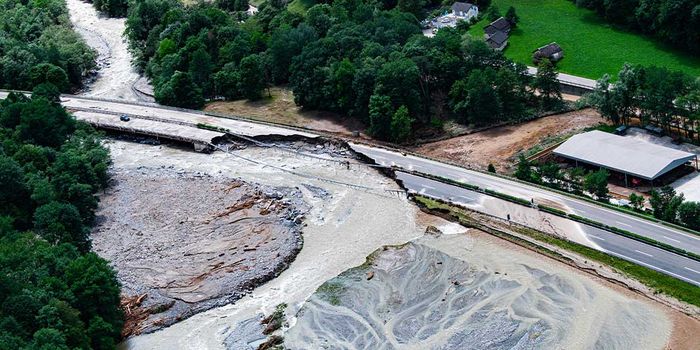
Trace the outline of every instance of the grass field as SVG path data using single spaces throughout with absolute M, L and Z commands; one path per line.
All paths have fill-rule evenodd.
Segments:
M 563 0 L 494 0 L 493 4 L 499 8 L 501 14 L 505 14 L 509 6 L 514 6 L 521 22 L 511 33 L 508 46 L 504 52 L 507 57 L 524 64 L 532 65 L 532 51 L 541 46 L 555 41 L 563 48 L 565 57 L 558 65 L 560 71 L 571 74 L 594 79 L 600 78 L 605 72 L 615 76 L 625 62 L 649 66 L 654 65 L 682 71 L 695 76 L 700 76 L 700 58 L 673 49 L 653 39 L 637 34 L 618 29 L 608 24 L 593 12 L 585 9 L 577 8 L 571 1 Z M 470 28 L 471 35 L 483 37 L 483 28 L 488 24 L 486 19 Z

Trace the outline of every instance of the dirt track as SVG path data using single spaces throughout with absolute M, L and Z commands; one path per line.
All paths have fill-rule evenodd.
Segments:
M 464 166 L 486 169 L 491 162 L 500 171 L 509 170 L 514 163 L 517 153 L 528 149 L 550 138 L 571 133 L 588 127 L 597 125 L 604 121 L 594 109 L 584 109 L 576 111 L 546 117 L 518 125 L 499 127 L 480 132 L 422 145 L 412 150 L 416 152 L 438 159 L 454 162 Z

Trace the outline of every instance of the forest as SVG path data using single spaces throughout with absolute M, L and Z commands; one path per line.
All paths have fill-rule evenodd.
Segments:
M 86 73 L 95 67 L 95 54 L 72 29 L 64 0 L 21 1 L 17 0 L 0 0 L 0 62 L 0 87 L 8 89 L 18 89 L 31 91 L 34 86 L 44 83 L 51 83 L 62 92 L 69 92 L 82 86 L 82 81 Z
M 89 234 L 98 200 L 95 194 L 107 185 L 108 179 L 107 169 L 110 162 L 109 153 L 102 145 L 98 134 L 86 124 L 77 121 L 59 105 L 57 88 L 50 84 L 39 84 L 30 98 L 22 94 L 12 93 L 0 103 L 0 349 L 113 349 L 119 338 L 124 318 L 119 305 L 119 285 L 113 270 L 106 261 L 90 250 Z
M 610 22 L 614 23 L 657 38 L 672 45 L 694 54 L 700 53 L 700 2 L 696 0 L 627 0 L 623 1 L 615 0 L 572 0 L 578 6 L 593 10 Z
M 533 79 L 525 73 L 525 67 L 515 64 L 489 48 L 482 40 L 473 40 L 458 29 L 444 28 L 433 38 L 423 37 L 416 14 L 426 3 L 406 1 L 342 0 L 314 5 L 303 15 L 288 10 L 282 1 L 266 1 L 260 7 L 258 13 L 244 21 L 237 20 L 246 16 L 228 1 L 184 6 L 174 0 L 147 0 L 129 3 L 126 34 L 138 65 L 153 81 L 157 101 L 164 104 L 199 109 L 207 99 L 258 99 L 266 97 L 266 89 L 272 85 L 287 85 L 293 90 L 296 104 L 304 108 L 330 111 L 364 121 L 370 134 L 379 139 L 400 142 L 409 140 L 415 127 L 439 123 L 446 117 L 461 123 L 481 126 L 522 119 L 538 111 L 558 109 L 562 104 L 554 66 L 545 61 L 540 75 Z

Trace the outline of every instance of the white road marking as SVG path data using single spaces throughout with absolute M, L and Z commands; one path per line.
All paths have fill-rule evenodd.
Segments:
M 700 274 L 700 271 L 697 271 L 693 269 L 686 267 L 684 267 L 684 269 L 694 272 L 698 274 Z
M 631 225 L 617 221 L 616 222 L 617 224 L 622 225 L 628 227 L 632 227 Z
M 598 240 L 605 241 L 605 239 L 601 237 L 593 235 L 591 235 L 589 234 L 590 237 Z
M 666 236 L 662 236 L 666 239 L 669 240 L 679 243 L 680 243 L 680 241 Z
M 635 250 L 635 252 L 645 255 L 649 257 L 653 257 L 654 256 L 648 253 L 643 252 L 638 250 Z
M 422 185 L 423 189 L 424 188 L 435 190 L 437 188 L 427 185 Z
M 636 263 L 665 273 L 680 279 L 694 284 L 700 286 L 700 281 L 697 281 L 677 274 L 655 266 L 621 254 L 606 250 L 605 252 Z

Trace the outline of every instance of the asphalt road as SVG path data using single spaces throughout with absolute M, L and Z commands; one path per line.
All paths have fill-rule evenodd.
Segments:
M 550 206 L 563 208 L 568 212 L 599 222 L 623 229 L 700 255 L 700 236 L 694 235 L 643 219 L 581 200 L 547 190 L 506 179 L 426 159 L 387 150 L 359 144 L 350 144 L 353 149 L 373 159 L 379 164 L 387 166 L 397 166 L 408 170 L 412 170 L 475 185 L 525 199 L 534 199 L 535 203 L 546 204 Z
M 586 225 L 575 223 L 580 226 L 582 230 L 595 244 L 588 244 L 593 248 L 603 251 L 609 254 L 650 268 L 696 285 L 700 286 L 700 262 L 687 258 L 678 255 L 610 232 Z M 528 208 L 496 198 L 462 188 L 402 172 L 397 172 L 397 178 L 403 181 L 404 186 L 410 191 L 432 197 L 447 200 L 467 206 L 478 211 L 506 219 L 507 212 L 512 213 L 516 211 L 522 212 L 532 211 L 531 216 L 552 216 L 549 214 L 543 213 L 533 208 Z M 502 202 L 497 211 L 480 205 L 485 199 L 498 201 Z M 517 223 L 529 226 L 527 222 L 520 222 L 514 214 L 510 219 Z M 514 209 L 509 211 L 508 207 Z

